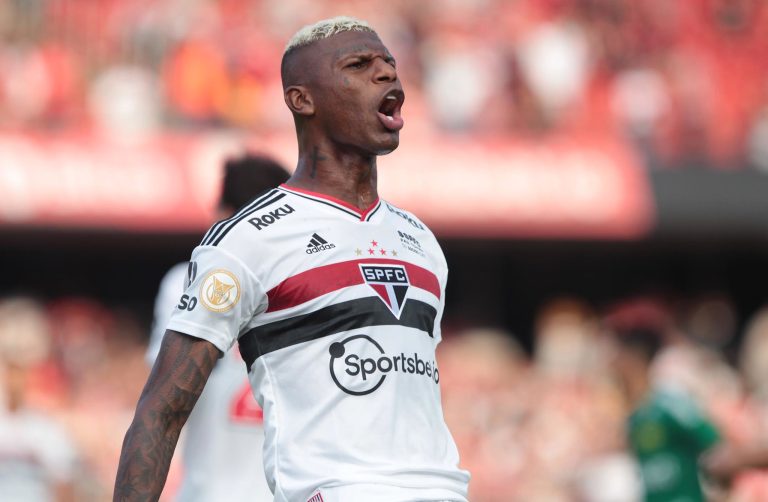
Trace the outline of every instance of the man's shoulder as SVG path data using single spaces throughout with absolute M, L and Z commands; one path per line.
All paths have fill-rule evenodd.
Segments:
M 432 235 L 432 233 L 428 226 L 411 211 L 395 205 L 387 201 L 382 201 L 384 208 L 393 215 L 402 219 L 415 232 L 423 232 Z
M 214 223 L 204 236 L 199 245 L 201 247 L 207 246 L 225 249 L 237 249 L 240 244 L 247 243 L 254 243 L 267 240 L 279 231 L 279 223 L 288 217 L 296 213 L 297 207 L 295 203 L 291 204 L 287 193 L 278 189 L 273 189 L 256 198 L 229 218 Z
M 435 265 L 440 268 L 447 269 L 447 263 L 441 245 L 432 231 L 427 225 L 412 212 L 397 206 L 387 201 L 383 201 L 383 205 L 394 220 L 403 222 L 398 227 L 397 232 L 406 247 L 413 245 L 425 252 L 436 260 Z

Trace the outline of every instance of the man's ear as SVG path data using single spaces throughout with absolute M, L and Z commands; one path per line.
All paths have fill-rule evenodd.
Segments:
M 287 105 L 293 113 L 304 116 L 309 116 L 313 115 L 315 111 L 313 99 L 307 88 L 300 85 L 287 87 L 284 92 L 284 98 Z

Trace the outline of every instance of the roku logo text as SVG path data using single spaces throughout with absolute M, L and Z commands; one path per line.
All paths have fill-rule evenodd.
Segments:
M 248 222 L 254 226 L 259 230 L 272 224 L 282 217 L 294 212 L 294 210 L 290 205 L 286 204 L 285 205 L 274 210 L 270 211 L 266 214 L 249 219 Z

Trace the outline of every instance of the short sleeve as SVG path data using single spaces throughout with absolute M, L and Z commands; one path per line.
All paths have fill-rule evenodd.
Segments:
M 154 317 L 152 325 L 148 347 L 145 355 L 145 359 L 148 365 L 152 366 L 159 352 L 160 346 L 170 317 L 176 307 L 179 303 L 179 299 L 185 288 L 185 282 L 187 275 L 188 263 L 184 262 L 176 265 L 167 272 L 161 281 L 155 301 L 154 308 Z
M 266 309 L 267 301 L 266 292 L 253 273 L 241 259 L 230 252 L 219 247 L 207 246 L 200 246 L 193 251 L 189 271 L 189 281 L 170 318 L 167 328 L 175 331 L 206 340 L 214 344 L 221 352 L 226 352 L 237 340 L 252 317 Z

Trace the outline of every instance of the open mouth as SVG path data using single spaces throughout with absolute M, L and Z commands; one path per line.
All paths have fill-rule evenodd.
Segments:
M 399 131 L 404 125 L 404 121 L 401 115 L 401 109 L 405 97 L 402 90 L 396 89 L 387 93 L 382 100 L 378 110 L 378 115 L 384 127 L 392 131 Z

